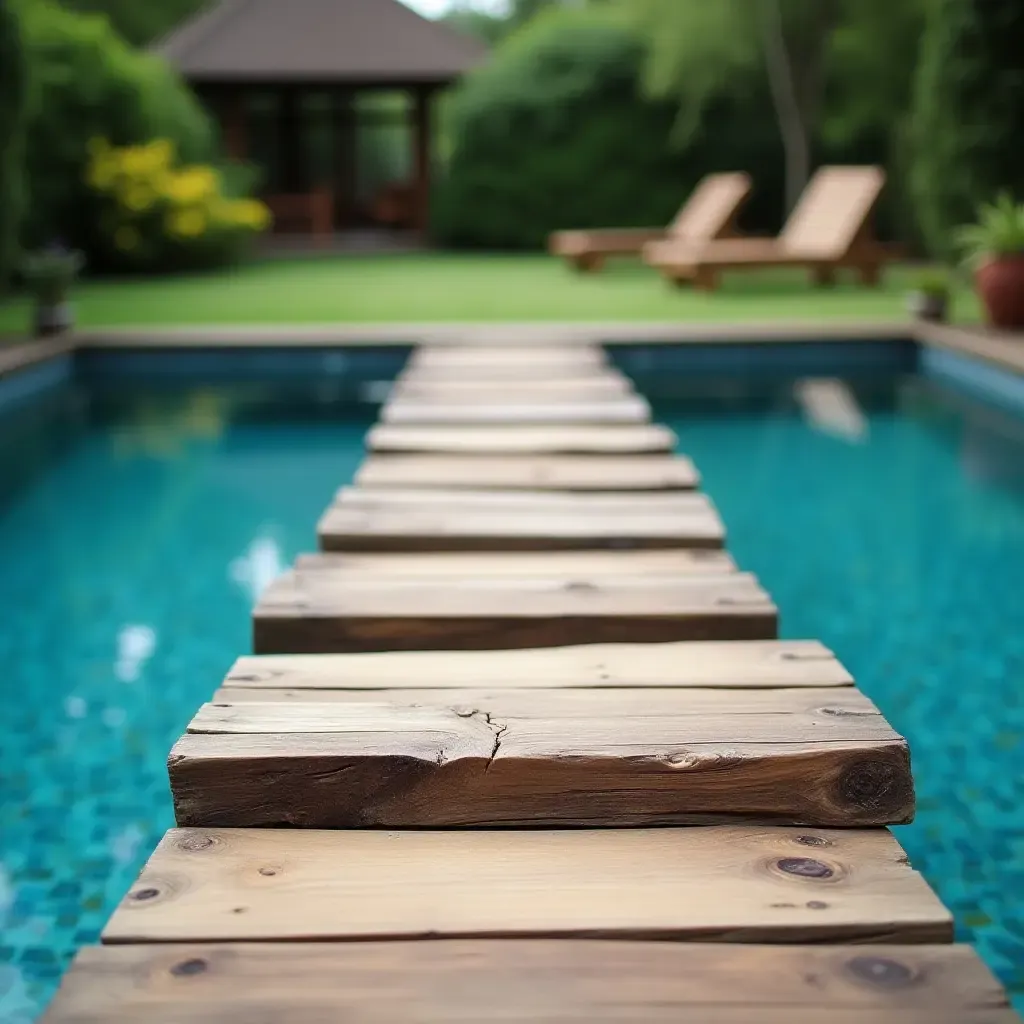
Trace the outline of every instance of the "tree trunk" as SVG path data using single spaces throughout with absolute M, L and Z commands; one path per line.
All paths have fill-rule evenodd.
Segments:
M 808 107 L 799 100 L 794 71 L 786 41 L 783 19 L 778 0 L 756 0 L 757 15 L 769 84 L 779 126 L 785 154 L 785 202 L 787 215 L 793 209 L 808 180 L 810 172 L 810 126 L 804 121 L 804 112 Z

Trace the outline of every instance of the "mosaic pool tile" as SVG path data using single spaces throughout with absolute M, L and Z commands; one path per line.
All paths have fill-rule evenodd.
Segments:
M 314 543 L 313 524 L 335 488 L 350 477 L 361 457 L 363 423 L 346 418 L 327 402 L 276 404 L 265 396 L 210 388 L 84 400 L 78 391 L 16 436 L 0 421 L 0 481 L 17 480 L 14 490 L 0 488 L 0 689 L 6 714 L 0 722 L 0 1024 L 31 1024 L 78 945 L 92 941 L 171 819 L 165 764 L 167 749 L 240 651 L 249 649 L 249 611 L 261 583 Z M 955 913 L 959 937 L 973 942 L 1019 999 L 1024 1002 L 1024 540 L 1024 423 L 986 408 L 892 381 L 856 389 L 866 413 L 859 436 L 829 433 L 808 419 L 788 386 L 759 387 L 746 400 L 732 381 L 722 397 L 663 411 L 697 462 L 730 530 L 730 546 L 743 566 L 759 574 L 781 607 L 784 635 L 819 637 L 835 648 L 866 690 L 911 742 L 920 798 L 918 820 L 897 832 L 914 861 Z

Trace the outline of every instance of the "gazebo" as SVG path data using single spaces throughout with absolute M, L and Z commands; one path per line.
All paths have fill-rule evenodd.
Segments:
M 255 163 L 263 173 L 262 189 L 280 231 L 330 238 L 338 231 L 378 226 L 427 233 L 431 183 L 431 105 L 435 94 L 485 58 L 485 46 L 440 23 L 427 20 L 397 0 L 219 0 L 160 42 L 155 50 L 180 71 L 221 123 L 228 155 Z

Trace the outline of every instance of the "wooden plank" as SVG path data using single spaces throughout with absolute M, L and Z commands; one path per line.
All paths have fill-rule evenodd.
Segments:
M 613 426 L 481 426 L 470 429 L 456 426 L 419 427 L 379 424 L 368 432 L 365 442 L 369 451 L 384 453 L 407 453 L 525 455 L 564 454 L 589 455 L 657 454 L 672 452 L 677 440 L 675 434 L 666 427 L 652 424 Z
M 580 937 L 788 943 L 866 941 L 906 943 L 950 942 L 952 918 L 911 865 L 897 842 L 887 830 L 792 829 L 754 824 L 684 828 L 548 831 L 371 831 L 176 829 L 166 835 L 102 933 L 106 943 L 389 939 L 421 937 Z
M 356 484 L 369 487 L 430 487 L 472 489 L 520 489 L 580 492 L 692 490 L 699 485 L 700 478 L 692 462 L 681 456 L 584 456 L 501 456 L 379 455 L 369 457 L 356 473 Z
M 580 368 L 603 367 L 608 363 L 603 350 L 595 345 L 574 345 L 570 346 L 539 346 L 493 347 L 485 348 L 466 346 L 419 346 L 411 354 L 406 363 L 407 369 L 477 367 L 500 370 L 510 367 L 534 369 L 541 372 L 551 367 L 567 367 Z
M 859 691 L 770 690 L 752 693 L 682 690 L 661 692 L 650 709 L 637 693 L 572 691 L 515 691 L 457 703 L 312 702 L 204 704 L 172 751 L 167 765 L 178 825 L 221 827 L 393 828 L 566 827 L 597 828 L 695 824 L 753 818 L 813 826 L 863 826 L 905 823 L 913 819 L 914 795 L 907 746 Z
M 508 363 L 500 366 L 477 363 L 458 363 L 410 366 L 402 371 L 396 379 L 402 383 L 450 383 L 456 381 L 474 382 L 483 381 L 496 383 L 523 384 L 532 383 L 545 378 L 554 380 L 571 381 L 582 379 L 595 380 L 606 380 L 621 376 L 620 371 L 605 366 L 568 363 L 552 363 L 541 366 L 536 365 Z
M 619 372 L 608 372 L 577 377 L 557 376 L 533 380 L 505 381 L 468 381 L 460 378 L 449 380 L 407 378 L 403 381 L 396 381 L 392 391 L 393 398 L 424 400 L 449 403 L 477 403 L 492 399 L 510 402 L 585 402 L 634 395 L 635 391 L 631 381 Z
M 410 355 L 410 360 L 449 359 L 505 362 L 568 359 L 576 358 L 593 361 L 604 360 L 604 348 L 597 342 L 572 343 L 540 342 L 528 343 L 519 342 L 513 345 L 484 345 L 473 343 L 449 343 L 425 342 L 416 346 Z
M 567 580 L 600 576 L 676 576 L 690 574 L 731 573 L 737 566 L 724 550 L 675 548 L 639 550 L 589 550 L 530 552 L 511 552 L 317 553 L 300 555 L 294 564 L 297 572 L 333 571 L 351 578 L 377 579 L 382 578 L 536 577 Z
M 359 507 L 379 511 L 411 508 L 417 510 L 436 509 L 531 514 L 657 514 L 706 512 L 714 507 L 708 496 L 692 491 L 644 492 L 559 492 L 492 489 L 482 490 L 418 487 L 414 488 L 346 486 L 339 489 L 335 496 L 335 504 L 344 507 Z
M 352 582 L 326 573 L 289 573 L 270 584 L 253 613 L 255 653 L 338 653 L 387 650 L 490 649 L 534 648 L 590 643 L 773 639 L 777 636 L 777 610 L 751 575 L 739 574 L 644 581 L 606 577 L 598 581 L 551 581 L 539 579 Z
M 238 1024 L 244 1022 L 379 1024 L 539 1024 L 681 1024 L 964 1024 L 1010 1024 L 1021 1019 L 1008 1008 L 1006 993 L 974 951 L 965 945 L 784 946 L 578 940 L 451 940 L 422 942 L 187 944 L 87 947 L 79 953 L 41 1024 Z
M 441 507 L 431 508 L 335 505 L 328 508 L 316 527 L 322 551 L 378 551 L 389 552 L 428 551 L 480 551 L 553 550 L 609 548 L 723 548 L 726 528 L 712 508 L 671 514 L 581 513 L 574 510 L 531 514 L 520 508 L 506 512 L 479 508 L 464 511 Z
M 500 651 L 421 651 L 336 655 L 245 656 L 237 660 L 224 681 L 223 687 L 310 690 L 321 701 L 329 691 L 349 691 L 371 700 L 375 691 L 387 691 L 389 701 L 405 689 L 415 696 L 417 690 L 501 689 L 508 687 L 538 691 L 567 688 L 600 689 L 610 688 L 645 689 L 645 699 L 654 699 L 649 691 L 664 688 L 724 688 L 729 690 L 811 687 L 849 687 L 854 680 L 831 651 L 817 641 L 765 640 L 759 641 L 646 644 L 611 644 Z
M 510 425 L 527 424 L 584 425 L 639 424 L 651 422 L 651 410 L 646 400 L 637 396 L 584 402 L 542 402 L 538 401 L 516 402 L 511 401 L 471 403 L 402 398 L 390 401 L 381 411 L 381 422 L 402 425 Z

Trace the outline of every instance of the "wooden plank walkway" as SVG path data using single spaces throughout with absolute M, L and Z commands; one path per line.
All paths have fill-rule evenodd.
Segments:
M 698 486 L 699 477 L 693 463 L 683 456 L 621 456 L 577 458 L 554 455 L 541 456 L 445 455 L 374 455 L 368 459 L 356 473 L 356 485 L 371 487 L 434 487 L 464 489 L 521 489 L 542 491 L 589 492 L 623 491 L 634 492 L 688 490 Z
M 167 763 L 177 819 L 105 929 L 102 946 L 82 950 L 45 1019 L 50 1024 L 223 1024 L 240 1020 L 302 1024 L 610 1022 L 1005 1024 L 1017 1019 L 998 984 L 970 949 L 952 944 L 952 920 L 884 826 L 909 820 L 914 802 L 908 748 L 828 649 L 814 641 L 778 641 L 776 611 L 767 593 L 722 550 L 725 529 L 670 432 L 620 412 L 641 407 L 598 348 L 578 346 L 540 348 L 423 347 L 409 360 L 354 486 L 342 488 L 320 522 L 321 553 L 306 555 L 267 591 L 253 615 L 256 655 L 240 658 L 176 744 Z

